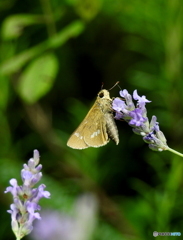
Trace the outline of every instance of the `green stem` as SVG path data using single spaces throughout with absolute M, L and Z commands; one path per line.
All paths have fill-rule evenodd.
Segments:
M 182 157 L 183 157 L 183 154 L 173 149 L 168 147 L 166 150 L 167 150 Z
M 53 37 L 56 33 L 56 29 L 55 22 L 52 10 L 50 1 L 48 0 L 40 0 L 40 2 L 41 2 L 44 14 L 47 27 L 48 34 L 50 38 Z

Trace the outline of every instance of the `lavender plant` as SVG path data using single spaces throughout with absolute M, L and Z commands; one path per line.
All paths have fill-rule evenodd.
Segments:
M 159 124 L 157 121 L 157 117 L 156 116 L 152 116 L 152 118 L 149 122 L 147 115 L 146 103 L 150 103 L 152 101 L 147 100 L 145 96 L 140 97 L 137 92 L 138 91 L 134 89 L 133 96 L 130 95 L 126 89 L 120 91 L 120 96 L 123 98 L 116 98 L 113 100 L 112 107 L 115 112 L 115 119 L 118 120 L 125 120 L 132 128 L 133 132 L 137 134 L 142 136 L 144 141 L 149 144 L 149 148 L 155 151 L 160 151 L 167 150 L 172 152 L 182 157 L 183 157 L 183 154 L 180 153 L 172 149 L 167 145 L 167 141 L 163 133 L 160 129 Z M 133 99 L 137 101 L 136 106 L 134 103 Z
M 39 182 L 42 176 L 41 170 L 43 166 L 39 162 L 40 157 L 39 156 L 39 152 L 34 149 L 33 158 L 29 159 L 28 164 L 24 164 L 21 173 L 21 177 L 23 182 L 22 186 L 18 186 L 17 180 L 13 178 L 9 181 L 11 186 L 7 187 L 5 193 L 11 192 L 13 198 L 13 202 L 10 206 L 10 210 L 7 212 L 11 214 L 11 223 L 12 229 L 15 235 L 17 240 L 21 239 L 26 235 L 27 235 L 31 232 L 33 228 L 32 224 L 35 219 L 41 219 L 40 214 L 37 212 L 42 208 L 38 204 L 39 200 L 44 197 L 45 198 L 50 198 L 50 193 L 44 190 L 46 186 L 43 184 L 39 185 L 37 188 L 33 188 L 35 184 Z

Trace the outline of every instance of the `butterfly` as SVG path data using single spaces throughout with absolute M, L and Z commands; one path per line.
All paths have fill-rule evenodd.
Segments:
M 103 89 L 98 93 L 97 98 L 93 105 L 84 119 L 78 127 L 73 133 L 70 137 L 67 143 L 67 147 L 68 146 L 75 149 L 84 149 L 90 147 L 96 147 L 94 148 L 100 147 L 106 145 L 109 141 L 111 139 L 118 145 L 119 141 L 118 130 L 116 124 L 114 120 L 112 106 L 112 99 L 110 98 L 109 91 L 105 89 Z

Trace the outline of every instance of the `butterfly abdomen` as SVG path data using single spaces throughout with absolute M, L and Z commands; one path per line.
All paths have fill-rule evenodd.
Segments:
M 112 140 L 116 143 L 117 146 L 119 142 L 119 140 L 118 130 L 116 124 L 114 120 L 113 114 L 111 113 L 107 113 L 106 116 L 106 122 L 107 132 L 109 136 L 111 139 Z

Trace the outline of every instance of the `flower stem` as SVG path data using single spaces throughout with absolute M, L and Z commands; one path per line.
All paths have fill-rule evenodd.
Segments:
M 183 157 L 183 154 L 173 149 L 168 147 L 166 150 L 167 150 L 182 157 Z

